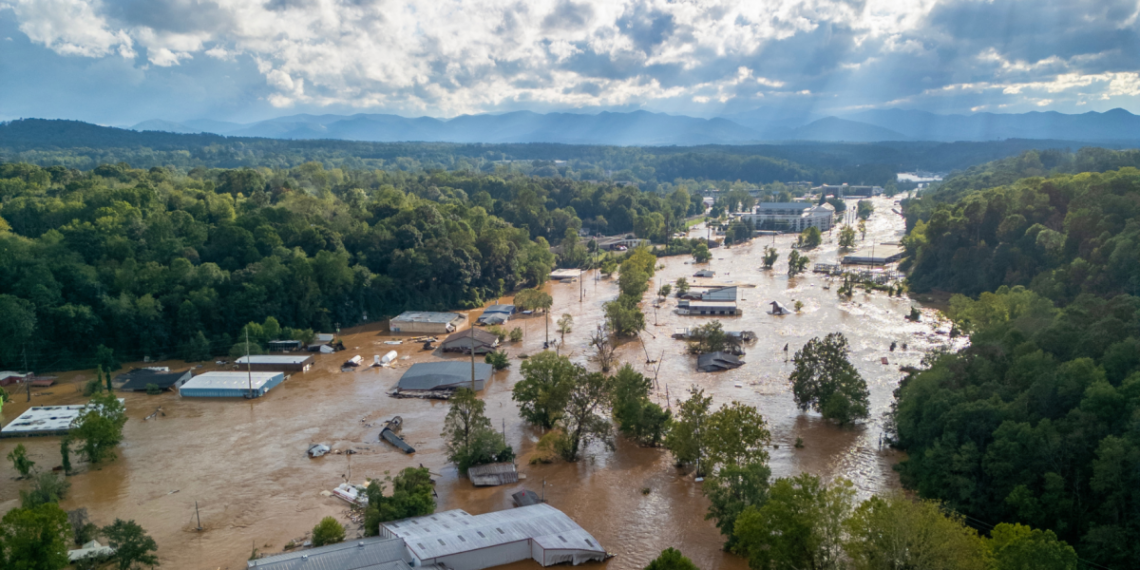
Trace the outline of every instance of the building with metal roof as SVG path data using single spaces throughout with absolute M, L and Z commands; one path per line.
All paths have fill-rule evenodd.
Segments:
M 711 372 L 731 369 L 741 367 L 745 363 L 734 355 L 726 352 L 713 352 L 715 353 L 702 354 L 698 356 L 698 371 Z
M 115 377 L 115 381 L 122 383 L 118 390 L 125 391 L 146 391 L 149 385 L 153 385 L 162 390 L 173 388 L 177 389 L 192 377 L 192 371 L 188 370 L 172 372 L 143 368 L 133 370 Z
M 740 309 L 735 301 L 703 301 L 689 300 L 681 299 L 675 311 L 681 315 L 690 315 L 694 316 L 705 315 L 714 315 L 733 316 L 742 314 L 742 310 Z
M 412 365 L 402 376 L 397 385 L 397 392 L 411 391 L 453 390 L 463 387 L 470 388 L 472 383 L 472 367 L 471 362 L 460 361 L 444 361 L 417 363 Z M 493 371 L 491 364 L 478 362 L 474 364 L 475 372 L 475 390 L 482 390 L 486 381 L 490 378 Z
M 405 520 L 381 523 L 380 536 L 402 539 L 413 559 L 412 565 L 437 564 L 455 570 L 476 570 L 531 559 L 544 566 L 568 562 L 575 564 L 590 561 L 602 561 L 608 556 L 598 541 L 561 511 L 547 504 L 537 504 L 474 516 L 462 510 L 453 510 Z
M 216 371 L 212 371 L 193 377 L 178 389 L 182 397 L 260 397 L 284 381 L 284 374 L 280 372 Z
M 751 223 L 754 229 L 762 231 L 769 230 L 785 232 L 800 232 L 810 227 L 815 227 L 822 231 L 829 231 L 834 223 L 835 213 L 834 207 L 829 204 L 816 204 L 809 202 L 793 202 L 789 203 L 762 203 L 757 206 L 754 211 L 740 214 L 738 219 Z
M 515 312 L 515 306 L 507 304 L 491 305 L 485 309 L 480 317 L 476 321 L 477 324 L 486 325 L 500 325 L 506 323 Z
M 243 356 L 234 361 L 244 371 L 249 363 L 248 369 L 253 371 L 268 372 L 305 372 L 310 369 L 314 361 L 314 357 L 304 354 L 292 354 L 288 355 L 257 355 Z
M 34 406 L 26 410 L 0 430 L 0 437 L 16 437 L 58 435 L 64 435 L 74 428 L 75 420 L 81 416 L 87 409 L 87 404 L 82 405 Z M 124 399 L 119 399 L 119 403 L 125 403 Z
M 441 349 L 445 352 L 461 352 L 469 355 L 473 349 L 477 355 L 495 351 L 499 343 L 498 337 L 494 334 L 481 329 L 472 328 L 454 333 L 447 337 L 440 345 Z
M 315 548 L 283 553 L 248 561 L 247 568 L 256 568 L 266 570 L 409 570 L 412 559 L 402 540 L 383 537 L 369 537 Z
M 474 486 L 496 486 L 517 483 L 519 479 L 517 469 L 514 463 L 506 462 L 494 463 L 475 466 L 469 468 L 467 473 Z
M 445 334 L 454 332 L 465 319 L 464 315 L 456 313 L 412 311 L 407 311 L 389 320 L 389 327 L 392 333 L 414 333 Z

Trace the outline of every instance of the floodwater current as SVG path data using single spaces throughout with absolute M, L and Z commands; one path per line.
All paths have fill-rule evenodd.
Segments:
M 495 375 L 482 394 L 490 418 L 519 453 L 519 469 L 526 479 L 507 487 L 475 488 L 448 463 L 441 433 L 447 402 L 387 397 L 400 375 L 411 363 L 459 357 L 421 350 L 420 344 L 385 345 L 393 339 L 381 323 L 343 331 L 347 352 L 316 356 L 316 364 L 257 400 L 180 398 L 177 394 L 124 393 L 129 420 L 115 460 L 92 469 L 80 464 L 63 509 L 86 507 L 93 521 L 104 526 L 116 518 L 136 520 L 157 540 L 162 567 L 173 569 L 241 569 L 252 552 L 278 553 L 288 541 L 303 537 L 325 515 L 347 521 L 344 502 L 320 494 L 346 480 L 356 483 L 421 464 L 437 475 L 438 510 L 461 508 L 473 514 L 511 508 L 510 494 L 524 487 L 534 490 L 593 534 L 615 556 L 604 564 L 610 570 L 640 569 L 667 547 L 677 547 L 704 570 L 747 568 L 746 560 L 720 551 L 723 542 L 712 522 L 703 520 L 708 505 L 692 476 L 675 468 L 665 450 L 639 447 L 617 437 L 615 450 L 593 445 L 579 463 L 527 464 L 541 433 L 521 422 L 510 389 L 520 377 L 518 354 L 540 352 L 546 333 L 541 315 L 511 321 L 526 332 L 522 343 L 506 343 L 512 367 Z M 841 301 L 823 276 L 811 273 L 788 279 L 785 262 L 795 236 L 761 237 L 743 246 L 714 249 L 710 264 L 694 267 L 689 256 L 663 258 L 650 290 L 706 267 L 717 272 L 716 279 L 755 284 L 740 290 L 743 316 L 722 318 L 726 330 L 754 330 L 759 340 L 748 345 L 743 368 L 719 373 L 699 373 L 683 342 L 670 338 L 674 328 L 699 326 L 710 318 L 676 315 L 673 296 L 656 313 L 646 297 L 647 332 L 618 348 L 619 358 L 658 381 L 657 402 L 686 397 L 691 386 L 706 390 L 716 406 L 735 400 L 758 407 L 773 435 L 770 462 L 774 478 L 804 473 L 851 479 L 862 496 L 899 487 L 892 467 L 903 455 L 879 445 L 883 419 L 904 366 L 917 366 L 926 351 L 950 342 L 928 307 L 918 324 L 905 319 L 915 300 L 859 291 L 851 301 Z M 872 418 L 853 428 L 840 428 L 796 408 L 787 379 L 793 365 L 785 360 L 809 339 L 840 331 L 849 338 L 852 361 L 869 383 Z M 617 297 L 616 280 L 600 279 L 591 271 L 580 283 L 547 285 L 554 298 L 549 337 L 556 338 L 554 320 L 568 312 L 575 323 L 559 349 L 575 361 L 586 364 L 588 337 L 602 321 L 601 304 Z M 31 405 L 82 403 L 80 387 L 93 371 L 60 374 L 60 383 L 33 397 L 29 405 L 20 393 L 2 410 L 5 424 Z M 879 198 L 860 247 L 900 240 L 904 224 L 889 199 Z M 0 440 L 0 458 L 22 442 L 40 468 L 60 464 L 58 437 Z M 418 450 L 409 457 L 377 438 L 383 420 L 402 415 L 405 439 Z M 6 460 L 0 468 L 0 513 L 18 506 L 18 491 L 25 487 Z M 367 362 L 391 349 L 400 355 L 393 368 L 341 372 L 340 363 L 357 353 Z M 834 230 L 810 256 L 814 262 L 836 262 L 838 232 Z M 360 452 L 308 459 L 305 449 L 317 442 Z M 762 248 L 774 244 L 782 255 L 774 270 L 761 270 Z M 767 313 L 767 303 L 775 300 L 791 308 L 798 299 L 802 312 L 779 317 Z M 514 570 L 538 568 L 528 561 Z M 162 407 L 156 420 L 143 419 Z

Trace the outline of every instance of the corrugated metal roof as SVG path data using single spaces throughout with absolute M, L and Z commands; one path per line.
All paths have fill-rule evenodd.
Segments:
M 462 318 L 463 316 L 457 313 L 435 312 L 411 311 L 407 311 L 390 320 L 397 323 L 402 322 L 433 323 L 446 324 Z
M 698 357 L 698 369 L 702 371 L 709 371 L 722 370 L 736 368 L 744 364 L 737 356 L 724 352 L 713 352 L 715 353 L 703 354 Z
M 468 475 L 474 486 L 495 486 L 514 483 L 518 482 L 518 475 L 516 466 L 512 463 L 493 463 L 483 465 L 475 466 L 468 469 Z
M 402 541 L 398 539 L 371 537 L 306 550 L 302 550 L 266 557 L 248 562 L 246 567 L 275 570 L 408 570 L 411 559 Z
M 145 369 L 137 369 L 120 375 L 115 378 L 115 380 L 123 383 L 120 389 L 125 390 L 140 390 L 145 389 L 148 384 L 153 384 L 161 388 L 168 388 L 184 377 L 190 374 L 190 370 L 186 370 L 174 372 L 161 372 Z
M 462 347 L 469 346 L 472 336 L 477 346 L 481 344 L 494 347 L 497 343 L 498 339 L 496 335 L 481 329 L 470 329 L 458 332 L 449 335 L 443 342 L 442 345 L 450 345 L 456 341 L 463 341 L 455 346 Z
M 248 358 L 249 363 L 254 364 L 302 364 L 312 359 L 312 356 L 302 355 L 252 355 L 248 357 L 243 356 L 234 361 L 237 364 L 246 364 Z
M 483 314 L 485 315 L 489 313 L 507 313 L 509 314 L 515 312 L 515 306 L 511 304 L 501 304 L 489 306 L 485 309 Z
M 396 386 L 403 390 L 429 390 L 463 385 L 471 383 L 471 363 L 462 361 L 439 361 L 413 364 L 403 375 Z M 475 363 L 475 379 L 485 381 L 490 378 L 493 371 L 491 365 L 484 363 Z
M 447 511 L 433 515 L 381 524 L 391 533 L 403 539 L 409 550 L 421 560 L 429 560 L 453 554 L 515 542 L 534 539 L 541 544 L 552 544 L 551 548 L 574 549 L 605 553 L 598 541 L 565 514 L 548 504 L 538 504 L 473 516 L 462 510 Z
M 250 372 L 212 371 L 193 377 L 180 388 L 184 389 L 223 388 L 235 388 L 248 389 L 250 385 L 250 378 L 252 378 L 252 389 L 257 390 L 275 378 L 283 374 L 279 372 Z

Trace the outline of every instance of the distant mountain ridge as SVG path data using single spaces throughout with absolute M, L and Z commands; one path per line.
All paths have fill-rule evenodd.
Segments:
M 863 111 L 849 115 L 821 117 L 810 113 L 756 111 L 709 119 L 649 112 L 603 112 L 595 114 L 514 112 L 502 114 L 461 115 L 447 120 L 428 117 L 409 118 L 390 114 L 321 115 L 299 114 L 246 124 L 206 120 L 178 122 L 153 119 L 134 125 L 133 130 L 181 133 L 200 133 L 295 140 L 324 139 L 381 142 L 526 143 L 596 144 L 630 146 L 654 146 L 720 144 L 791 141 L 858 142 L 932 141 L 936 142 L 989 141 L 1012 139 L 1040 139 L 1097 142 L 1140 142 L 1140 117 L 1123 109 L 1070 115 L 1056 112 L 1036 112 L 1017 114 L 940 115 L 922 111 L 889 109 Z

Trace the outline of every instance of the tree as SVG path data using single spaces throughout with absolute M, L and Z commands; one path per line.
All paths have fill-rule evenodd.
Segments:
M 385 483 L 377 479 L 371 480 L 365 492 L 369 500 L 365 511 L 364 528 L 366 536 L 376 536 L 379 532 L 379 523 L 388 521 L 429 515 L 435 511 L 434 488 L 428 468 L 417 468 L 407 467 L 394 477 L 386 476 L 384 480 L 392 484 L 393 489 L 390 496 L 384 496 Z
M 493 368 L 493 370 L 497 371 L 505 369 L 509 367 L 510 363 L 508 355 L 502 351 L 493 351 L 487 353 L 484 358 L 485 363 L 490 364 Z
M 611 424 L 601 410 L 609 405 L 611 398 L 611 385 L 610 378 L 602 373 L 587 373 L 583 370 L 575 375 L 566 401 L 565 408 L 561 416 L 561 423 L 567 438 L 567 445 L 563 456 L 568 461 L 577 461 L 580 451 L 588 446 L 593 440 L 610 441 Z
M 648 289 L 649 274 L 637 267 L 627 267 L 624 263 L 619 278 L 619 285 L 620 295 L 638 301 L 642 298 L 644 294 Z
M 690 287 L 685 277 L 681 277 L 676 280 L 675 284 L 677 291 L 677 295 L 681 296 L 685 294 L 689 291 Z
M 649 401 L 651 380 L 634 370 L 629 364 L 624 364 L 613 377 L 612 398 L 613 414 L 618 423 L 621 433 L 645 445 L 655 446 L 659 444 L 667 431 L 672 414 L 655 403 Z
M 21 505 L 23 509 L 33 509 L 41 505 L 49 503 L 59 503 L 65 496 L 70 487 L 70 483 L 52 472 L 45 472 L 34 475 L 35 483 L 30 491 L 20 491 Z
M 98 463 L 106 459 L 114 459 L 116 456 L 112 450 L 122 441 L 122 430 L 127 420 L 123 405 L 110 391 L 93 395 L 84 412 L 76 419 L 76 426 L 71 435 L 80 442 L 80 452 L 89 463 Z
M 121 365 L 115 356 L 113 349 L 100 344 L 96 349 L 96 361 L 101 369 L 109 374 L 115 370 L 119 369 Z M 109 390 L 113 389 L 109 383 L 106 388 Z
M 734 401 L 711 413 L 703 427 L 705 434 L 706 457 L 704 463 L 709 473 L 724 465 L 740 465 L 756 462 L 766 463 L 768 456 L 765 448 L 770 442 L 770 434 L 766 427 L 766 422 L 756 408 Z
M 853 484 L 841 478 L 831 485 L 824 485 L 818 477 L 805 473 L 792 478 L 777 479 L 770 488 L 767 502 L 760 506 L 749 506 L 738 516 L 734 530 L 738 551 L 749 559 L 749 567 L 755 570 L 798 569 L 837 570 L 844 568 L 843 536 L 843 524 L 852 511 L 854 495 Z
M 845 548 L 856 570 L 877 570 L 887 568 L 919 568 L 933 570 L 981 570 L 985 568 L 985 543 L 975 530 L 965 525 L 961 516 L 946 515 L 936 501 L 915 501 L 901 494 L 891 494 L 884 496 L 874 496 L 860 504 L 845 524 L 848 535 Z
M 506 443 L 502 434 L 494 429 L 485 415 L 485 403 L 477 398 L 474 392 L 467 388 L 459 388 L 449 401 L 450 409 L 445 419 L 443 431 L 440 436 L 445 440 L 448 453 L 448 460 L 456 465 L 460 473 L 465 475 L 471 466 L 510 460 L 514 457 L 513 451 Z
M 68 435 L 64 435 L 60 441 L 61 463 L 65 475 L 70 475 L 72 470 L 70 459 L 70 453 L 71 437 Z
M 36 463 L 27 457 L 27 450 L 21 442 L 7 455 L 7 459 L 12 462 L 15 469 L 20 474 L 20 478 L 25 478 L 29 477 Z
M 520 366 L 524 378 L 516 383 L 512 390 L 512 399 L 519 403 L 520 415 L 526 421 L 546 429 L 552 428 L 561 417 L 571 390 L 578 376 L 585 373 L 584 369 L 570 362 L 569 358 L 547 351 L 531 357 Z
M 788 277 L 793 277 L 805 271 L 807 266 L 810 262 L 810 258 L 793 250 L 789 255 Z
M 524 289 L 515 294 L 514 303 L 522 310 L 536 310 L 540 309 L 547 310 L 553 303 L 551 295 L 540 289 Z
M 566 334 L 572 332 L 573 322 L 573 317 L 568 313 L 564 313 L 556 323 L 561 337 L 561 344 L 564 344 Z
M 859 200 L 857 204 L 857 217 L 861 220 L 867 220 L 874 211 L 874 206 L 872 200 Z
M 520 342 L 523 338 L 523 330 L 519 327 L 515 327 L 510 330 L 509 335 L 509 340 L 512 342 Z
M 603 372 L 608 372 L 611 368 L 616 360 L 616 347 L 612 337 L 606 334 L 604 330 L 598 328 L 590 338 L 590 346 L 594 348 L 594 353 L 589 357 L 590 361 L 597 363 Z
M 722 323 L 718 320 L 714 320 L 702 325 L 698 326 L 690 330 L 688 348 L 689 353 L 698 355 L 724 351 L 734 344 L 728 335 L 724 332 Z
M 0 521 L 0 562 L 6 562 L 5 570 L 58 570 L 68 565 L 67 541 L 70 534 L 67 515 L 56 503 L 47 503 L 32 509 L 19 508 L 10 510 Z
M 824 418 L 836 420 L 842 425 L 869 416 L 869 394 L 865 381 L 848 359 L 848 343 L 843 333 L 832 333 L 821 339 L 817 337 L 809 341 L 794 357 L 795 367 L 789 379 L 792 384 L 795 401 L 801 410 L 812 409 L 822 414 Z
M 712 258 L 707 243 L 701 242 L 696 245 L 693 249 L 693 258 L 695 263 L 706 263 Z
M 705 396 L 703 390 L 699 390 L 683 402 L 679 401 L 678 412 L 665 438 L 665 445 L 673 455 L 677 464 L 682 465 L 695 464 L 697 476 L 705 476 L 709 471 L 703 460 L 707 454 L 706 430 L 709 418 L 712 396 Z
M 992 554 L 993 562 L 990 570 L 1075 570 L 1079 567 L 1077 554 L 1073 548 L 1063 541 L 1059 540 L 1051 530 L 1041 530 L 1018 524 L 1000 523 L 993 529 L 989 543 Z
M 765 269 L 771 269 L 779 258 L 779 253 L 774 247 L 766 246 L 764 249 L 762 260 Z
M 841 231 L 840 231 L 838 244 L 841 248 L 850 249 L 854 247 L 855 243 L 855 230 L 849 225 L 845 225 Z
M 672 286 L 668 283 L 664 283 L 659 289 L 657 293 L 658 297 L 664 298 L 668 296 L 672 290 Z
M 67 512 L 67 517 L 72 533 L 75 546 L 81 546 L 94 539 L 99 534 L 100 530 L 98 526 L 90 522 L 86 508 L 79 508 Z
M 696 565 L 679 551 L 673 548 L 667 548 L 644 569 L 647 570 L 699 570 Z
M 343 542 L 345 538 L 345 529 L 334 517 L 326 516 L 313 528 L 311 541 L 314 547 L 316 547 Z
M 867 230 L 865 220 L 860 219 L 858 223 L 858 230 L 861 235 L 861 240 L 865 240 L 865 235 Z
M 718 528 L 726 540 L 724 550 L 731 552 L 735 550 L 736 542 L 734 531 L 737 518 L 747 507 L 760 507 L 766 502 L 768 495 L 770 472 L 766 462 L 762 460 L 738 464 L 725 465 L 715 476 L 706 479 L 702 485 L 702 491 L 711 503 L 704 520 L 715 520 Z
M 808 226 L 800 235 L 798 241 L 800 246 L 805 249 L 813 249 L 822 243 L 822 236 L 820 230 L 814 226 Z
M 115 549 L 115 556 L 119 570 L 128 570 L 139 565 L 143 565 L 153 567 L 158 565 L 158 560 L 154 553 L 157 549 L 157 544 L 145 531 L 142 527 L 132 520 L 126 521 L 116 518 L 113 524 L 103 527 L 102 533 L 108 540 L 110 546 Z M 317 537 L 314 530 L 314 545 Z M 343 527 L 341 531 L 343 540 Z
M 186 342 L 180 345 L 179 352 L 182 359 L 188 362 L 194 362 L 208 360 L 212 357 L 209 341 L 203 332 L 199 330 Z
M 638 299 L 631 298 L 623 295 L 614 301 L 608 302 L 603 305 L 607 324 L 616 336 L 634 336 L 639 332 L 645 329 L 645 317 L 638 304 Z

